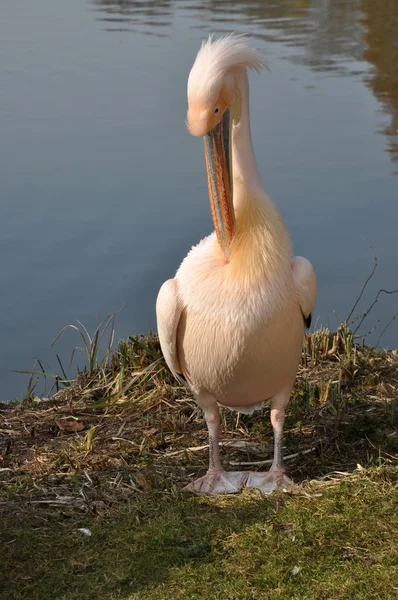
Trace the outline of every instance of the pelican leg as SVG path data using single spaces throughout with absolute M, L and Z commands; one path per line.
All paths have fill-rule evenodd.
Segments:
M 285 408 L 289 401 L 290 395 L 290 390 L 288 394 L 281 394 L 273 398 L 271 406 L 271 423 L 273 428 L 274 440 L 274 455 L 273 462 L 268 472 L 250 472 L 246 482 L 246 486 L 260 489 L 264 494 L 268 494 L 276 489 L 287 488 L 293 484 L 292 480 L 286 476 L 282 455 L 282 448 L 283 430 L 285 418 Z
M 218 405 L 215 399 L 207 395 L 197 398 L 198 403 L 203 409 L 209 435 L 209 467 L 206 475 L 187 485 L 182 489 L 201 495 L 211 495 L 236 493 L 240 491 L 247 476 L 246 472 L 228 472 L 223 469 L 221 464 L 219 446 L 220 420 Z

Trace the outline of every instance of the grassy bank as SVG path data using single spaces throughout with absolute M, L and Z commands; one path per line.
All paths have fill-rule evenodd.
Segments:
M 307 338 L 300 370 L 287 421 L 284 453 L 289 472 L 298 486 L 291 491 L 264 497 L 252 490 L 233 497 L 201 498 L 181 494 L 180 488 L 207 469 L 207 435 L 202 416 L 186 390 L 175 385 L 163 363 L 156 336 L 132 338 L 98 364 L 94 351 L 89 369 L 64 387 L 48 400 L 35 399 L 32 393 L 21 407 L 0 407 L 0 534 L 2 538 L 0 592 L 4 598 L 55 599 L 254 599 L 295 598 L 299 599 L 398 598 L 398 486 L 398 443 L 396 405 L 398 394 L 398 352 L 380 352 L 353 344 L 351 333 L 343 326 L 335 335 L 322 330 Z M 266 469 L 272 457 L 272 437 L 268 407 L 252 416 L 242 416 L 222 411 L 223 460 L 226 468 Z M 87 345 L 88 352 L 95 350 L 95 335 Z

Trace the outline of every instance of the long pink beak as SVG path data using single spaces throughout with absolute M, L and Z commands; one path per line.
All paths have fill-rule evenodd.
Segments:
M 206 166 L 210 201 L 212 216 L 218 241 L 224 253 L 227 263 L 230 259 L 230 246 L 234 235 L 235 225 L 235 216 L 232 198 L 232 178 L 230 122 L 230 111 L 226 109 L 220 123 L 204 136 Z

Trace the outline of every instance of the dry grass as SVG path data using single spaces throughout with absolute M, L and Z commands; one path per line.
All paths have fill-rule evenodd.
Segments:
M 380 352 L 354 344 L 349 330 L 342 326 L 337 333 L 321 330 L 308 337 L 286 425 L 285 450 L 289 474 L 299 485 L 292 494 L 276 494 L 267 500 L 248 490 L 235 498 L 203 499 L 182 497 L 179 491 L 190 479 L 205 472 L 207 465 L 207 433 L 201 414 L 185 388 L 177 387 L 165 367 L 156 336 L 131 338 L 99 364 L 95 356 L 90 369 L 46 401 L 29 397 L 20 407 L 0 406 L 0 521 L 8 526 L 3 564 L 13 565 L 13 584 L 7 575 L 9 598 L 243 598 L 368 598 L 362 590 L 374 589 L 373 598 L 394 598 L 393 582 L 386 596 L 375 580 L 386 578 L 393 555 L 390 506 L 397 493 L 398 441 L 396 407 L 398 395 L 398 352 Z M 272 460 L 272 432 L 269 422 L 269 407 L 250 417 L 222 411 L 223 460 L 226 468 L 262 469 Z M 261 567 L 261 535 L 272 550 L 275 574 L 297 567 L 308 575 L 286 576 L 280 592 L 271 568 Z M 357 535 L 344 535 L 328 524 L 328 511 L 337 518 L 339 502 L 344 513 L 340 526 L 351 532 L 356 511 L 363 516 Z M 89 526 L 99 539 L 95 550 L 77 529 Z M 358 568 L 358 578 L 344 586 L 348 566 Z M 207 595 L 205 571 L 211 574 L 214 595 Z M 325 584 L 322 594 L 309 584 L 316 577 Z M 51 560 L 67 561 L 57 576 Z M 260 570 L 273 589 L 271 595 L 260 582 Z M 376 530 L 387 532 L 384 543 L 377 539 Z M 342 572 L 331 573 L 334 556 Z M 292 593 L 299 580 L 304 585 L 299 595 Z M 291 537 L 299 536 L 300 545 L 291 547 Z M 329 580 L 322 580 L 326 562 Z M 53 595 L 57 580 L 61 590 Z M 132 563 L 141 565 L 138 574 Z M 223 566 L 216 567 L 219 555 Z M 226 521 L 225 506 L 231 516 Z M 315 558 L 311 545 L 318 548 Z
M 185 388 L 176 386 L 161 357 L 157 336 L 151 335 L 121 343 L 118 350 L 107 359 L 108 364 L 90 373 L 81 373 L 73 384 L 61 390 L 48 400 L 31 399 L 15 409 L 3 405 L 0 412 L 0 451 L 3 482 L 12 494 L 31 501 L 61 503 L 64 496 L 89 509 L 90 502 L 114 502 L 116 496 L 128 496 L 133 492 L 179 487 L 205 469 L 207 464 L 207 432 L 201 413 Z M 308 337 L 286 425 L 285 450 L 289 471 L 296 482 L 327 475 L 334 471 L 352 471 L 357 465 L 368 466 L 395 462 L 398 451 L 396 406 L 398 395 L 398 352 L 379 352 L 353 344 L 348 330 L 342 327 L 336 334 L 321 330 Z M 258 469 L 272 460 L 272 432 L 269 421 L 269 409 L 266 405 L 261 412 L 248 417 L 222 410 L 223 459 L 227 468 L 240 465 Z

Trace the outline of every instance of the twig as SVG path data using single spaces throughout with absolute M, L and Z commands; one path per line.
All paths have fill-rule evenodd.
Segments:
M 32 500 L 29 502 L 32 504 L 45 504 L 60 505 L 64 505 L 72 502 L 79 499 L 72 498 L 71 500 L 56 499 L 52 500 L 36 500 L 38 501 Z
M 268 460 L 260 461 L 239 462 L 235 462 L 231 461 L 232 462 L 228 463 L 234 466 L 239 466 L 262 465 L 270 465 L 273 463 L 273 459 L 266 459 Z M 297 457 L 303 455 L 310 453 L 316 450 L 316 448 L 314 447 L 309 449 L 283 457 L 284 461 L 292 459 Z
M 377 294 L 374 301 L 372 303 L 362 316 L 357 326 L 353 332 L 354 336 L 358 330 L 363 322 L 367 316 L 371 311 L 377 302 L 381 293 L 390 294 L 394 294 L 398 293 L 398 289 L 396 290 L 390 290 L 380 289 Z
M 167 457 L 176 456 L 182 454 L 189 451 L 191 452 L 195 452 L 210 448 L 209 447 L 209 444 L 205 444 L 207 445 L 192 447 L 184 448 L 184 449 L 164 454 L 161 456 Z
M 365 239 L 367 238 L 362 237 L 362 238 L 366 244 L 367 244 L 371 251 L 373 255 L 374 265 L 373 263 L 373 268 L 370 274 L 366 280 L 357 299 L 352 308 L 346 320 L 347 325 L 348 324 L 352 315 L 358 304 L 369 282 L 373 276 L 377 267 L 377 257 L 373 248 L 370 243 Z
M 185 448 L 181 450 L 170 452 L 171 453 L 162 454 L 163 457 L 167 457 L 176 456 L 182 454 L 189 451 L 192 452 L 196 452 L 207 449 L 209 448 L 209 444 L 204 444 L 206 445 Z M 252 444 L 248 442 L 233 440 L 229 440 L 231 441 L 219 442 L 219 446 L 228 447 L 242 447 L 244 443 L 249 449 Z
M 141 446 L 135 442 L 124 438 L 118 437 L 111 437 L 111 440 L 116 441 L 123 441 L 132 445 L 138 448 Z
M 385 332 L 398 315 L 398 311 L 397 311 L 390 320 L 380 334 L 376 344 L 376 348 L 379 345 L 381 338 Z

